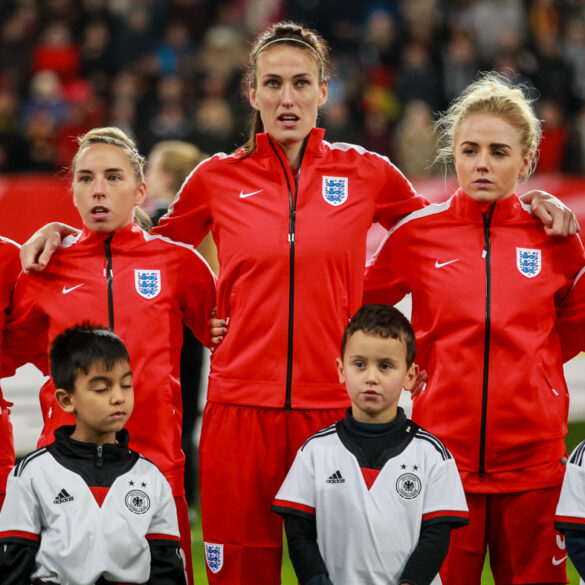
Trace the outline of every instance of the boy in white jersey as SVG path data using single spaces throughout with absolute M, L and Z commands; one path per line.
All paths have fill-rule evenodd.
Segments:
M 359 309 L 351 319 L 343 335 L 340 358 L 337 362 L 340 382 L 345 383 L 352 405 L 345 418 L 309 438 L 300 450 L 271 508 L 285 517 L 289 553 L 301 585 L 367 585 L 441 584 L 438 572 L 448 550 L 450 529 L 467 524 L 468 512 L 460 479 L 453 458 L 439 440 L 408 419 L 398 404 L 402 388 L 412 389 L 419 369 L 414 365 L 415 337 L 409 321 L 395 308 L 385 305 L 368 305 Z
M 581 578 L 580 585 L 585 584 L 585 441 L 582 441 L 572 452 L 567 464 L 561 492 L 556 511 L 555 524 L 556 529 L 564 535 L 566 550 Z M 563 545 L 562 537 L 557 536 L 557 544 Z M 560 554 L 552 561 L 554 562 L 560 559 L 564 556 Z
M 76 426 L 61 426 L 55 433 L 55 442 L 27 456 L 13 470 L 8 479 L 6 499 L 0 515 L 0 585 L 104 585 L 108 583 L 147 583 L 151 585 L 181 585 L 186 583 L 184 566 L 180 554 L 179 534 L 174 500 L 168 482 L 155 465 L 128 448 L 128 432 L 123 428 L 133 409 L 134 396 L 128 352 L 123 342 L 111 331 L 83 323 L 56 336 L 50 350 L 51 372 L 56 388 L 55 396 L 61 408 L 75 416 Z

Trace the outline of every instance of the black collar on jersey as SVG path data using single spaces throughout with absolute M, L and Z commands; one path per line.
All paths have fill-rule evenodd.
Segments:
M 61 426 L 55 432 L 55 442 L 47 446 L 47 450 L 60 464 L 81 476 L 88 486 L 101 487 L 110 487 L 116 478 L 133 467 L 140 455 L 128 448 L 129 436 L 127 430 L 123 429 L 116 434 L 117 444 L 103 444 L 100 449 L 95 443 L 80 442 L 70 437 L 76 426 Z
M 381 469 L 387 461 L 401 453 L 408 445 L 413 438 L 418 426 L 406 417 L 403 409 L 399 406 L 397 416 L 394 420 L 387 423 L 375 424 L 357 422 L 352 416 L 350 407 L 348 408 L 346 417 L 336 423 L 336 429 L 342 443 L 356 458 L 360 467 L 375 469 Z

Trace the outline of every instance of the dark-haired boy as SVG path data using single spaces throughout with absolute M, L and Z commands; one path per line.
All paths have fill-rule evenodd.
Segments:
M 54 339 L 50 351 L 51 372 L 56 389 L 55 397 L 60 406 L 75 417 L 76 425 L 60 427 L 55 434 L 55 442 L 25 457 L 14 469 L 8 479 L 6 500 L 0 515 L 0 585 L 54 584 L 59 585 L 100 585 L 108 583 L 147 583 L 151 585 L 179 585 L 185 583 L 185 572 L 180 553 L 179 535 L 175 505 L 169 484 L 155 465 L 128 448 L 128 434 L 124 427 L 133 409 L 134 397 L 129 356 L 124 343 L 109 330 L 84 324 L 65 330 Z
M 300 450 L 271 508 L 285 517 L 290 556 L 301 585 L 346 585 L 358 583 L 373 585 L 417 584 L 424 585 L 441 583 L 438 571 L 448 551 L 450 530 L 467 523 L 468 513 L 462 486 L 453 458 L 439 440 L 408 419 L 398 404 L 402 388 L 411 389 L 417 379 L 414 332 L 408 320 L 395 308 L 384 305 L 368 305 L 359 309 L 345 329 L 341 346 L 342 358 L 337 360 L 340 382 L 345 383 L 352 405 L 345 418 L 309 438 Z

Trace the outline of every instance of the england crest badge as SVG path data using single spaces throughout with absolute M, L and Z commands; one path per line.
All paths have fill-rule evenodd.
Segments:
M 333 206 L 338 206 L 344 203 L 348 197 L 348 177 L 336 177 L 322 176 L 322 193 L 323 197 L 327 203 Z
M 205 552 L 206 561 L 209 568 L 212 573 L 218 573 L 222 569 L 223 565 L 223 544 L 217 544 L 204 542 Z
M 135 283 L 136 291 L 143 297 L 147 299 L 151 299 L 157 296 L 161 290 L 161 279 L 160 270 L 149 270 L 135 269 Z
M 541 250 L 535 249 L 516 248 L 517 254 L 516 256 L 517 260 L 517 268 L 521 274 L 528 278 L 532 278 L 538 275 L 541 271 Z

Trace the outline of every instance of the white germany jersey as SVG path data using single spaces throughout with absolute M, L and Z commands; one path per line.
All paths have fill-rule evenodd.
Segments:
M 412 439 L 391 453 L 381 469 L 364 469 L 343 441 L 343 426 L 339 423 L 321 431 L 309 439 L 300 450 L 274 502 L 273 510 L 280 513 L 315 514 L 318 546 L 334 585 L 397 585 L 406 563 L 417 544 L 422 522 L 445 521 L 455 524 L 466 524 L 468 516 L 466 501 L 455 462 L 447 450 L 437 438 L 409 422 Z M 441 584 L 437 575 L 431 583 Z
M 560 497 L 556 510 L 555 527 L 562 532 L 567 529 L 578 530 L 585 531 L 585 440 L 574 449 L 567 464 Z M 584 585 L 585 581 L 581 579 L 579 584 Z
M 151 559 L 148 539 L 179 540 L 176 510 L 170 487 L 166 479 L 154 464 L 140 456 L 131 468 L 117 477 L 109 488 L 90 488 L 81 476 L 62 465 L 45 449 L 40 449 L 21 461 L 12 471 L 8 479 L 7 494 L 0 516 L 0 539 L 26 539 L 39 543 L 35 569 L 30 580 L 50 581 L 62 585 L 92 585 L 103 575 L 107 581 L 130 583 L 144 583 L 149 580 Z

